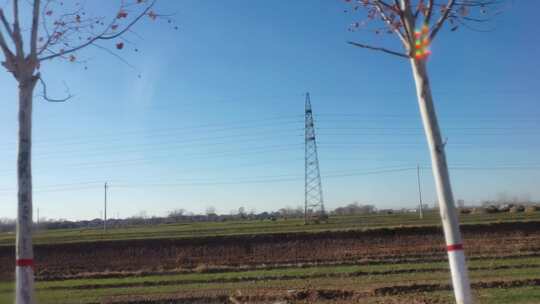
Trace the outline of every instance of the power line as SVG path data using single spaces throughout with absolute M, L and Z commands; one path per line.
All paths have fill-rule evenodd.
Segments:
M 164 150 L 169 151 L 173 149 L 191 149 L 212 146 L 221 146 L 231 144 L 238 144 L 250 142 L 259 142 L 260 138 L 249 138 L 257 134 L 240 134 L 238 135 L 209 138 L 203 138 L 180 141 L 176 141 L 159 143 L 146 143 L 129 146 L 111 146 L 107 149 L 58 151 L 46 153 L 37 153 L 36 159 L 48 159 L 56 157 L 61 157 L 65 160 L 65 156 L 73 155 L 89 157 L 89 156 L 112 155 L 109 153 L 121 153 L 124 155 L 127 153 L 136 153 L 156 149 L 156 144 L 160 145 L 160 151 Z M 320 143 L 324 146 L 348 145 L 352 146 L 359 145 L 371 145 L 375 146 L 379 145 L 390 145 L 394 146 L 399 145 L 407 146 L 414 145 L 424 145 L 424 141 L 418 142 L 393 142 L 389 141 L 379 142 L 346 142 L 342 143 L 328 142 L 324 142 Z M 455 147 L 463 145 L 467 145 L 477 147 L 491 147 L 500 143 L 498 142 L 485 142 L 479 143 L 476 141 L 472 142 L 450 142 L 449 146 Z M 201 143 L 197 145 L 187 144 L 207 140 L 215 139 L 218 138 L 239 138 L 238 140 L 218 142 Z M 288 136 L 289 139 L 299 138 L 301 134 Z M 284 138 L 280 135 L 274 136 L 270 135 L 265 138 Z M 342 136 L 350 136 L 354 134 L 339 134 Z M 333 136 L 339 136 L 335 132 Z M 239 139 L 243 137 L 249 137 L 247 138 Z M 530 148 L 529 142 L 528 147 Z
M 205 153 L 198 152 L 181 154 L 174 154 L 177 158 L 183 161 L 202 159 L 239 158 L 250 155 L 273 154 L 277 152 L 282 152 L 295 151 L 303 145 L 299 143 L 298 144 L 278 145 L 261 146 L 239 149 L 220 150 L 216 151 L 209 151 Z M 152 156 L 133 158 L 125 158 L 129 155 L 124 154 L 121 159 L 116 159 L 100 161 L 88 162 L 67 163 L 62 165 L 63 168 L 87 168 L 85 169 L 98 168 L 117 167 L 130 165 L 145 164 L 164 159 L 169 159 L 171 155 Z M 424 149 L 424 143 L 420 142 L 412 143 L 373 142 L 357 143 L 335 142 L 326 143 L 322 141 L 320 148 L 323 150 L 343 149 L 345 147 L 358 147 L 377 149 L 381 146 L 389 146 L 407 148 Z M 457 148 L 470 148 L 474 147 L 475 149 L 488 148 L 494 145 L 474 145 L 471 143 L 454 143 L 448 147 Z M 2 175 L 11 174 L 15 171 L 4 171 Z M 168 149 L 166 153 L 170 153 L 171 149 Z
M 62 143 L 70 145 L 75 144 L 96 143 L 103 142 L 105 137 L 111 136 L 124 141 L 126 136 L 133 135 L 139 137 L 149 137 L 154 138 L 161 135 L 178 135 L 178 132 L 209 129 L 205 132 L 221 132 L 229 130 L 250 129 L 260 127 L 281 126 L 284 124 L 301 124 L 302 122 L 299 115 L 287 115 L 268 118 L 260 120 L 250 120 L 232 121 L 221 123 L 212 123 L 172 128 L 152 129 L 146 130 L 118 131 L 114 133 L 108 133 L 86 137 L 83 141 L 79 136 L 75 137 L 52 138 L 41 140 L 37 139 L 33 142 L 38 146 L 48 143 L 58 145 Z M 371 115 L 348 113 L 333 114 L 329 113 L 325 114 L 324 113 L 319 116 L 336 117 L 340 119 L 322 119 L 319 123 L 326 124 L 327 122 L 338 123 L 347 122 L 347 119 L 356 118 L 361 118 L 362 122 L 392 118 L 413 118 L 413 116 L 406 115 L 390 114 L 386 115 L 378 114 Z M 449 127 L 444 128 L 444 130 L 451 130 L 455 129 L 464 130 L 511 130 L 515 132 L 516 128 L 504 127 L 500 127 L 501 123 L 505 123 L 499 118 L 486 118 L 482 119 L 474 116 L 470 116 L 475 124 L 488 121 L 497 123 L 497 127 L 459 127 L 455 128 Z M 420 128 L 411 128 L 402 126 L 393 128 L 391 127 L 380 128 L 364 127 L 357 128 L 362 130 L 373 129 L 404 130 L 404 129 L 423 130 Z M 527 115 L 528 119 L 518 116 L 516 122 L 539 122 L 535 115 Z M 459 116 L 460 121 L 464 120 L 463 116 Z M 106 143 L 112 140 L 107 138 Z
M 106 181 L 104 184 L 104 214 L 103 229 L 106 234 L 107 228 L 107 195 L 108 185 Z
M 261 176 L 253 178 L 241 178 L 234 180 L 230 179 L 226 180 L 214 179 L 201 179 L 185 178 L 186 182 L 155 182 L 153 183 L 148 181 L 139 183 L 120 183 L 112 182 L 108 184 L 108 188 L 136 188 L 159 187 L 194 186 L 228 185 L 241 184 L 276 183 L 294 181 L 302 181 L 305 176 L 298 174 L 283 174 L 281 175 Z M 369 170 L 364 169 L 358 170 L 346 170 L 330 171 L 326 174 L 320 177 L 326 179 L 374 175 L 411 171 L 417 170 L 417 166 L 404 166 L 402 167 L 386 167 Z M 35 192 L 53 192 L 92 189 L 97 189 L 103 186 L 102 182 L 96 181 L 76 183 L 49 185 L 37 187 Z M 533 166 L 508 166 L 494 167 L 486 166 L 449 166 L 450 170 L 465 170 L 482 171 L 501 170 L 518 171 L 522 170 L 533 171 L 540 171 L 540 164 Z M 17 189 L 1 188 L 0 192 L 4 192 L 11 191 L 13 194 Z M 430 169 L 430 166 L 419 166 L 423 169 Z M 190 181 L 197 180 L 194 182 Z
M 302 131 L 299 125 L 298 128 L 290 129 L 277 130 L 273 130 L 260 131 L 251 133 L 229 134 L 225 134 L 217 136 L 211 137 L 206 136 L 200 137 L 192 137 L 193 133 L 186 133 L 189 137 L 187 138 L 179 137 L 179 134 L 169 133 L 171 134 L 162 134 L 170 137 L 174 136 L 173 138 L 173 142 L 178 142 L 179 138 L 183 142 L 187 143 L 192 142 L 197 142 L 207 140 L 223 139 L 230 138 L 252 136 L 256 136 L 260 134 L 264 134 L 280 132 Z M 65 146 L 72 146 L 92 144 L 93 147 L 97 143 L 104 143 L 108 144 L 112 143 L 119 142 L 123 144 L 128 138 L 123 137 L 116 140 L 107 140 L 87 141 L 83 141 L 68 143 L 63 145 L 54 143 L 54 148 Z M 152 140 L 161 138 L 156 134 L 148 134 L 146 135 L 135 138 L 136 140 L 147 139 Z M 230 129 L 219 129 L 212 132 L 206 132 L 203 134 L 221 133 L 226 131 L 230 131 Z M 167 144 L 172 142 L 168 140 L 163 142 L 152 142 L 147 144 Z M 242 128 L 242 130 L 253 130 L 254 127 L 250 127 Z M 38 145 L 37 144 L 37 149 L 43 148 Z M 280 126 L 286 125 L 285 123 Z
M 130 130 L 118 131 L 111 133 L 105 133 L 85 138 L 88 139 L 94 139 L 100 141 L 105 137 L 109 137 L 110 136 L 123 138 L 130 135 L 141 136 L 155 136 L 160 133 L 171 134 L 178 134 L 179 130 L 185 133 L 195 130 L 204 130 L 207 132 L 219 132 L 237 129 L 251 129 L 259 127 L 264 127 L 295 123 L 302 124 L 301 115 L 296 115 L 294 116 L 284 116 L 269 118 L 258 120 L 243 120 L 220 123 L 211 123 L 171 128 Z M 58 144 L 59 142 L 74 140 L 76 142 L 81 140 L 80 136 L 76 136 L 72 137 L 67 137 L 43 139 L 44 140 L 36 139 L 33 144 L 53 143 Z M 14 141 L 11 145 L 16 145 Z M 266 121 L 271 123 L 263 123 Z
M 70 155 L 99 155 L 105 153 L 109 154 L 111 152 L 120 152 L 123 154 L 127 152 L 137 152 L 157 150 L 158 151 L 169 151 L 173 149 L 180 149 L 184 148 L 189 149 L 205 147 L 219 146 L 238 144 L 242 144 L 252 142 L 261 142 L 260 136 L 249 134 L 248 137 L 254 137 L 227 141 L 216 141 L 222 139 L 241 137 L 247 137 L 245 136 L 226 136 L 222 137 L 187 140 L 176 140 L 165 142 L 157 142 L 140 143 L 131 145 L 117 146 L 111 146 L 103 147 L 106 149 L 96 149 L 90 150 L 86 149 L 82 150 L 78 150 L 58 151 L 46 153 L 36 153 L 37 155 L 36 159 L 46 159 L 51 157 L 49 156 Z M 284 135 L 270 135 L 262 139 L 283 139 Z M 289 139 L 299 138 L 300 134 L 289 136 Z M 196 143 L 203 140 L 208 140 L 209 142 Z M 259 133 L 263 135 L 267 133 Z M 287 132 L 289 135 L 291 132 Z
M 35 153 L 37 157 L 43 157 L 51 155 L 57 155 L 60 153 L 79 153 L 89 151 L 100 152 L 104 152 L 112 150 L 117 150 L 127 147 L 153 147 L 156 145 L 173 145 L 213 141 L 222 139 L 254 137 L 264 134 L 275 134 L 276 132 L 291 133 L 300 132 L 301 128 L 274 130 L 263 131 L 251 133 L 229 134 L 211 137 L 193 137 L 179 140 L 176 136 L 172 140 L 160 141 L 154 140 L 160 138 L 159 136 L 149 135 L 150 142 L 138 143 L 131 145 L 126 145 L 125 139 L 120 140 L 121 145 L 116 145 L 110 141 L 105 141 L 107 146 L 89 150 L 88 148 L 72 150 L 58 150 L 58 145 L 54 146 L 55 151 L 46 153 L 40 152 Z M 326 136 L 347 136 L 362 135 L 385 136 L 420 135 L 423 133 L 421 128 L 366 127 L 334 127 L 322 128 L 318 127 L 317 131 Z M 447 128 L 444 130 L 477 131 L 509 131 L 509 133 L 504 133 L 468 132 L 462 134 L 465 136 L 476 135 L 510 135 L 515 136 L 517 132 L 512 128 L 479 128 L 481 127 L 469 128 L 462 127 L 458 128 Z M 540 130 L 523 129 L 523 134 L 535 133 Z M 81 142 L 68 144 L 69 146 L 78 145 L 85 145 L 93 142 Z M 327 130 L 340 131 L 363 131 L 361 132 L 338 132 L 326 133 Z M 41 147 L 37 146 L 35 150 L 39 151 Z M 452 132 L 448 132 L 449 135 L 456 135 Z M 380 131 L 378 132 L 368 132 L 366 131 Z M 262 138 L 270 138 L 268 135 Z M 165 134 L 171 136 L 176 134 Z M 416 131 L 413 133 L 408 133 L 411 131 Z M 222 142 L 224 144 L 230 142 Z M 225 130 L 218 130 L 221 132 Z
M 241 184 L 246 184 L 270 182 L 281 182 L 302 180 L 305 176 L 297 174 L 280 174 L 282 175 L 261 176 L 253 178 L 242 178 L 235 180 L 230 179 L 226 180 L 220 180 L 216 178 L 212 179 L 199 179 L 187 178 L 183 180 L 190 181 L 196 180 L 196 182 L 181 182 L 153 183 L 147 181 L 143 183 L 126 183 L 110 182 L 108 185 L 109 188 L 130 188 L 153 187 L 167 186 L 190 185 L 218 185 Z M 404 168 L 387 167 L 373 170 L 349 170 L 327 171 L 330 173 L 320 177 L 324 178 L 332 178 L 354 176 L 389 173 L 410 170 L 410 168 Z M 58 184 L 36 187 L 35 192 L 53 192 L 65 190 L 75 190 L 101 187 L 103 183 L 98 181 L 64 184 Z M 3 188 L 0 192 L 5 192 L 11 189 Z M 17 191 L 13 187 L 11 191 Z

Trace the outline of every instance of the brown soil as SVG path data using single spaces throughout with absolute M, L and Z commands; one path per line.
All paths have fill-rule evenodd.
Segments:
M 195 293 L 191 294 L 184 293 L 175 295 L 141 296 L 126 296 L 114 297 L 104 302 L 118 304 L 146 304 L 185 303 L 189 304 L 200 303 L 230 303 L 234 304 L 243 303 L 257 304 L 268 303 L 280 304 L 305 303 L 330 303 L 334 304 L 343 303 L 406 304 L 448 304 L 448 299 L 434 297 L 424 298 L 422 294 L 428 292 L 450 290 L 452 286 L 445 284 L 408 284 L 377 288 L 367 292 L 352 290 L 320 289 L 312 289 L 292 290 L 286 293 L 263 290 L 247 295 L 237 294 L 229 295 L 218 292 L 213 293 L 209 291 L 204 295 Z M 540 286 L 540 279 L 530 279 L 528 280 L 496 281 L 489 281 L 473 284 L 473 288 L 477 289 L 490 288 L 511 288 L 527 286 Z
M 141 282 L 134 282 L 114 284 L 95 284 L 79 285 L 68 287 L 64 286 L 52 287 L 46 289 L 59 289 L 63 290 L 72 289 L 83 290 L 87 289 L 114 288 L 128 288 L 139 287 L 162 286 L 175 286 L 192 284 L 211 283 L 232 283 L 245 282 L 266 281 L 301 280 L 308 280 L 322 278 L 334 278 L 357 277 L 380 275 L 386 275 L 441 272 L 448 272 L 448 268 L 425 268 L 423 269 L 402 269 L 383 271 L 374 271 L 368 272 L 360 271 L 349 273 L 334 273 L 295 275 L 281 275 L 258 277 L 244 277 L 240 276 L 232 278 L 223 279 L 199 280 L 169 280 L 163 281 L 155 278 Z M 511 266 L 505 265 L 494 267 L 470 267 L 469 270 L 494 270 L 507 269 L 540 268 L 540 265 L 517 265 Z
M 76 276 L 86 273 L 100 274 L 115 273 L 153 273 L 174 272 L 180 269 L 191 271 L 210 271 L 214 269 L 267 267 L 274 265 L 304 265 L 340 263 L 386 263 L 400 261 L 443 261 L 445 256 L 443 235 L 439 227 L 405 227 L 393 229 L 381 229 L 361 231 L 275 234 L 246 236 L 210 237 L 192 239 L 162 239 L 111 241 L 42 245 L 35 246 L 36 266 L 38 277 L 44 279 L 65 276 Z M 475 258 L 537 255 L 540 251 L 540 222 L 522 222 L 462 226 L 467 257 Z M 0 247 L 0 279 L 12 279 L 14 266 L 14 247 Z

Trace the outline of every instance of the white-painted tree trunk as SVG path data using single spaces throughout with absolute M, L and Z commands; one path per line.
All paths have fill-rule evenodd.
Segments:
M 425 61 L 412 58 L 411 61 L 416 87 L 420 111 L 425 132 L 429 147 L 439 206 L 447 248 L 452 280 L 456 303 L 461 304 L 471 304 L 472 302 L 469 278 L 463 248 L 461 235 L 459 227 L 459 223 L 453 197 L 445 153 L 445 144 L 442 139 L 433 102 Z
M 32 108 L 33 90 L 38 79 L 32 76 L 23 80 L 19 80 L 19 111 L 18 118 L 19 122 L 17 171 L 18 177 L 18 209 L 16 243 L 16 281 L 15 304 L 34 304 L 34 280 L 32 234 L 32 225 L 33 221 L 32 212 L 32 183 L 31 160 L 32 126 Z

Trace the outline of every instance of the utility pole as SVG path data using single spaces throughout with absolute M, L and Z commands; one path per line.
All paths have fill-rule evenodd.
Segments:
M 36 228 L 38 231 L 39 229 L 39 220 L 40 222 L 39 215 L 39 208 L 37 208 L 37 219 L 36 223 L 37 221 Z
M 419 202 L 419 215 L 420 219 L 423 219 L 424 215 L 423 214 L 423 209 L 422 194 L 421 190 L 420 171 L 420 166 L 418 163 L 417 168 L 417 178 L 418 184 Z
M 324 205 L 320 172 L 319 168 L 319 164 L 315 134 L 314 122 L 309 93 L 306 93 L 305 108 L 305 188 L 304 223 L 307 224 L 311 221 L 314 216 L 318 220 L 326 221 L 326 215 Z
M 107 190 L 108 186 L 106 181 L 105 183 L 104 186 L 104 228 L 103 226 L 105 234 L 106 233 L 107 227 Z

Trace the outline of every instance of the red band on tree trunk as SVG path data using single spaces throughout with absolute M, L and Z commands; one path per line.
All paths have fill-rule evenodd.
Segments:
M 448 245 L 447 247 L 447 251 L 449 252 L 454 251 L 463 250 L 463 245 L 461 244 L 456 244 L 454 245 Z
M 16 262 L 16 266 L 21 267 L 34 267 L 34 263 L 33 259 L 17 259 Z

